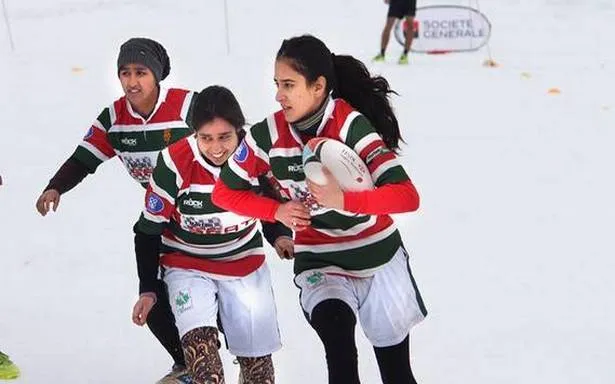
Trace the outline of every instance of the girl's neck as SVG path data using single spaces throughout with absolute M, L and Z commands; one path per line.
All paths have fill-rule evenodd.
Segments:
M 327 96 L 318 108 L 314 112 L 310 113 L 305 117 L 291 124 L 297 131 L 302 132 L 309 134 L 315 135 L 318 127 L 322 121 L 329 98 Z
M 150 117 L 154 110 L 158 100 L 160 92 L 159 86 L 153 96 L 149 99 L 145 100 L 138 105 L 131 104 L 132 109 L 142 117 L 147 120 Z

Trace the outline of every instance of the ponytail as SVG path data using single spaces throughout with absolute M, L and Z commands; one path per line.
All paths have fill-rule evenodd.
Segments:
M 363 63 L 352 56 L 346 55 L 332 55 L 336 80 L 332 96 L 346 100 L 350 105 L 366 117 L 373 125 L 382 138 L 388 149 L 396 152 L 399 148 L 399 141 L 402 140 L 399 125 L 389 100 L 389 94 L 398 94 L 389 87 L 388 81 L 383 76 L 376 76 L 372 77 Z
M 326 80 L 326 92 L 332 92 L 333 98 L 341 98 L 345 100 L 354 108 L 364 115 L 373 125 L 382 138 L 388 149 L 396 152 L 399 148 L 399 141 L 402 140 L 398 122 L 389 101 L 389 93 L 398 94 L 390 88 L 388 82 L 384 77 L 378 76 L 372 77 L 363 63 L 351 56 L 335 56 L 322 41 L 311 35 L 303 35 L 284 40 L 276 56 L 276 60 L 285 59 L 293 69 L 305 77 L 308 84 L 312 84 L 322 75 Z

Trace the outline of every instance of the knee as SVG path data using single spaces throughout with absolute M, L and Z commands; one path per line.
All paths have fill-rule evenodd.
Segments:
M 319 335 L 328 337 L 344 336 L 351 332 L 354 336 L 354 328 L 356 324 L 356 318 L 351 308 L 344 302 L 338 299 L 328 299 L 316 305 L 312 312 L 310 323 Z
M 214 327 L 199 327 L 188 332 L 181 338 L 181 342 L 186 362 L 186 365 L 192 376 L 195 383 L 219 383 L 223 382 L 223 366 L 218 351 L 218 330 Z
M 274 369 L 271 355 L 259 357 L 237 357 L 240 365 L 242 379 L 244 384 L 274 384 Z

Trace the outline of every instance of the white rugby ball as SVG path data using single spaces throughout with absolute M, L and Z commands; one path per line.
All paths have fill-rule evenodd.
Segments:
M 341 142 L 330 138 L 318 137 L 308 141 L 303 150 L 303 166 L 306 177 L 316 184 L 326 184 L 326 177 L 322 169 L 324 165 L 327 168 L 339 183 L 342 190 L 349 191 L 358 191 L 374 189 L 374 185 L 369 171 L 366 165 L 356 152 Z

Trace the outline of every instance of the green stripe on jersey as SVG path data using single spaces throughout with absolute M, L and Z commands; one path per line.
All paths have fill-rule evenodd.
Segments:
M 228 166 L 224 165 L 220 172 L 220 177 L 229 188 L 236 190 L 248 190 L 252 187 L 250 183 L 239 176 Z
M 397 165 L 388 170 L 378 177 L 375 183 L 376 186 L 380 186 L 385 184 L 394 183 L 398 183 L 409 180 L 409 178 L 405 170 L 401 165 Z
M 373 126 L 365 116 L 361 115 L 357 115 L 353 120 L 350 125 L 348 133 L 345 144 L 354 149 L 355 145 L 362 139 L 366 136 L 371 133 L 377 133 Z
M 164 159 L 162 152 L 158 154 L 157 162 L 152 175 L 152 178 L 155 184 L 166 192 L 171 196 L 176 196 L 179 190 L 176 179 L 177 175 L 170 169 Z
M 252 136 L 256 142 L 257 146 L 261 149 L 266 153 L 268 153 L 272 146 L 271 138 L 268 125 L 266 120 L 264 120 L 256 124 L 250 128 L 250 132 Z
M 90 173 L 94 173 L 97 168 L 102 162 L 102 161 L 88 150 L 81 146 L 78 146 L 72 156 L 81 163 L 85 165 L 88 169 Z
M 110 128 L 112 123 L 111 124 L 111 119 L 109 107 L 107 107 L 101 112 L 97 118 L 98 121 L 104 128 L 107 132 Z
M 144 217 L 143 213 L 141 213 L 137 226 L 138 230 L 148 235 L 161 235 L 164 229 L 168 223 L 167 222 L 161 223 L 156 223 L 149 220 Z
M 330 252 L 324 252 L 320 253 L 312 252 L 298 252 L 295 254 L 294 273 L 298 274 L 306 270 L 331 266 L 335 266 L 348 271 L 359 271 L 378 267 L 388 262 L 399 248 L 402 244 L 401 238 L 399 233 L 396 229 L 391 235 L 384 239 L 375 243 L 362 247 L 345 250 L 337 250 Z
M 114 131 L 108 132 L 108 139 L 113 148 L 120 152 L 127 152 L 132 153 L 158 151 L 164 149 L 169 145 L 191 134 L 191 128 L 174 128 L 172 129 L 164 129 L 158 130 L 126 132 L 118 131 Z
M 291 180 L 295 181 L 300 182 L 305 180 L 305 175 L 303 169 L 303 163 L 302 156 L 284 157 L 274 156 L 276 157 L 270 157 L 270 164 L 271 170 L 278 180 Z
M 317 229 L 336 229 L 347 230 L 355 226 L 369 221 L 372 216 L 366 215 L 359 215 L 351 217 L 344 215 L 334 211 L 330 211 L 323 214 L 315 216 L 312 216 L 311 221 L 312 226 Z
M 164 244 L 161 244 L 161 253 L 167 253 L 178 252 L 199 258 L 208 259 L 216 259 L 228 257 L 233 256 L 245 251 L 262 247 L 263 246 L 262 237 L 260 231 L 257 231 L 252 238 L 244 245 L 238 248 L 232 250 L 228 252 L 220 253 L 214 253 L 206 255 L 203 255 L 185 250 L 184 249 L 180 250 L 173 247 L 168 246 Z

